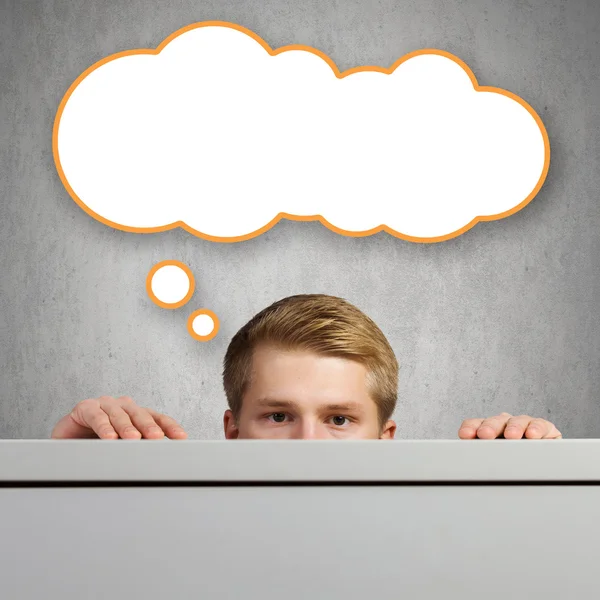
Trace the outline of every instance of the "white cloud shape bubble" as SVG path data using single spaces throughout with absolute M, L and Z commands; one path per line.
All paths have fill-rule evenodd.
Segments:
M 71 196 L 91 215 L 110 226 L 130 231 L 151 232 L 182 226 L 196 235 L 217 241 L 235 241 L 261 234 L 283 217 L 304 220 L 319 219 L 330 228 L 345 235 L 367 235 L 383 229 L 399 237 L 421 241 L 438 241 L 457 236 L 479 221 L 506 217 L 526 205 L 540 190 L 549 166 L 549 141 L 540 117 L 521 99 L 503 89 L 479 87 L 472 73 L 460 59 L 438 50 L 424 50 L 405 56 L 388 69 L 365 67 L 341 73 L 328 57 L 308 47 L 291 46 L 274 51 L 254 33 L 232 24 L 200 23 L 176 32 L 155 50 L 136 50 L 108 57 L 82 74 L 65 95 L 55 121 L 53 145 L 58 172 Z

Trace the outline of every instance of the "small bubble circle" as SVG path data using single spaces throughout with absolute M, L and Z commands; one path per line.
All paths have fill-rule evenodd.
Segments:
M 193 275 L 189 267 L 179 261 L 171 260 L 167 260 L 156 264 L 149 272 L 146 281 L 146 286 L 147 292 L 150 298 L 154 303 L 163 308 L 172 309 L 178 308 L 186 304 L 191 298 L 194 292 L 195 283 Z
M 208 341 L 212 339 L 217 335 L 219 328 L 219 320 L 215 313 L 207 309 L 198 309 L 191 314 L 188 319 L 188 332 L 193 338 L 199 341 Z

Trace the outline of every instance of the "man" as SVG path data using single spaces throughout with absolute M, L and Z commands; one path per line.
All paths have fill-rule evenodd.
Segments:
M 392 348 L 378 326 L 357 308 L 343 299 L 325 295 L 315 294 L 291 296 L 274 303 L 253 317 L 232 339 L 224 360 L 223 382 L 229 406 L 224 415 L 225 439 L 393 439 L 397 426 L 391 419 L 397 400 L 398 364 Z M 52 433 L 52 438 L 151 439 L 163 438 L 184 439 L 188 436 L 175 420 L 150 408 L 142 408 L 128 397 L 83 400 L 67 415 L 58 422 Z M 467 419 L 462 424 L 458 434 L 461 439 L 491 439 L 502 437 L 509 439 L 560 439 L 563 435 L 547 420 L 503 414 L 485 419 Z

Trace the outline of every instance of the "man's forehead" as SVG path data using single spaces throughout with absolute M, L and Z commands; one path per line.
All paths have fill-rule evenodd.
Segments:
M 272 365 L 276 364 L 281 368 L 287 367 L 292 369 L 317 367 L 321 371 L 353 371 L 367 374 L 367 369 L 362 363 L 349 357 L 322 353 L 302 348 L 284 348 L 269 344 L 261 344 L 253 349 L 251 357 L 251 372 L 262 371 L 271 372 Z
M 282 408 L 286 402 L 289 408 L 295 403 L 297 409 L 301 403 L 303 409 L 318 410 L 351 410 L 372 410 L 371 399 L 367 383 L 367 371 L 363 365 L 354 361 L 333 356 L 324 355 L 304 350 L 286 350 L 265 346 L 257 349 L 253 361 L 251 374 L 244 396 L 244 402 L 251 402 L 255 407 Z M 344 407 L 335 409 L 334 406 Z

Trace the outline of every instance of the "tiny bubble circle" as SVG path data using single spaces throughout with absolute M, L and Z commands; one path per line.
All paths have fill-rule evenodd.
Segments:
M 198 341 L 203 341 L 203 342 L 211 340 L 216 336 L 219 330 L 219 320 L 215 313 L 207 309 L 198 309 L 189 316 L 187 326 L 189 335 Z

